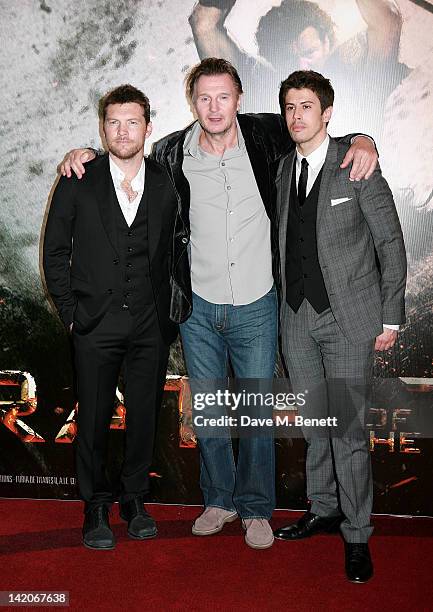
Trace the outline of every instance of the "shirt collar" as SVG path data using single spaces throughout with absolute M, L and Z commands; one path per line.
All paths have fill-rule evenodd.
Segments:
M 115 187 L 119 188 L 121 184 L 125 177 L 125 173 L 118 167 L 110 155 L 109 160 L 110 171 Z M 142 163 L 137 173 L 131 182 L 131 186 L 134 191 L 140 191 L 144 189 L 145 162 L 143 157 Z
M 304 157 L 306 158 L 309 166 L 312 170 L 319 168 L 324 162 L 326 157 L 330 139 L 328 134 L 326 136 L 322 143 L 311 153 L 307 156 L 303 156 L 297 149 L 297 163 L 300 167 L 301 162 Z
M 202 129 L 198 121 L 196 121 L 193 125 L 185 140 L 184 145 L 184 152 L 190 155 L 195 158 L 202 158 L 206 153 L 200 148 L 199 144 L 199 140 Z M 237 119 L 236 120 L 238 142 L 237 146 L 229 151 L 241 151 L 245 150 L 245 141 Z

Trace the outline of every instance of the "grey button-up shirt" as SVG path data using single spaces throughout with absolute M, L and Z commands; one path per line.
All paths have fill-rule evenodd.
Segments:
M 238 146 L 225 151 L 222 157 L 209 154 L 199 147 L 200 125 L 196 123 L 185 140 L 183 171 L 190 185 L 190 224 L 191 230 L 190 255 L 192 290 L 206 301 L 217 304 L 245 305 L 253 302 L 266 294 L 273 284 L 270 236 L 270 223 L 256 183 L 241 131 L 238 124 Z

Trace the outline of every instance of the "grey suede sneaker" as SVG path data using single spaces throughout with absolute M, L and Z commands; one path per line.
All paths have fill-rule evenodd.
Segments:
M 271 547 L 274 541 L 274 536 L 268 520 L 261 518 L 254 518 L 252 519 L 247 519 L 243 520 L 244 529 L 246 530 L 245 539 L 246 544 L 252 548 L 257 549 L 265 549 Z
M 192 534 L 202 536 L 215 534 L 221 531 L 225 523 L 233 522 L 238 516 L 236 512 L 214 507 L 207 507 L 204 511 L 195 521 L 192 527 Z

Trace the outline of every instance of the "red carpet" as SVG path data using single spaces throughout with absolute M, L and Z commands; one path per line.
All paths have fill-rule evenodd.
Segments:
M 284 610 L 304 611 L 427 610 L 433 609 L 433 519 L 406 519 L 374 517 L 375 533 L 370 543 L 375 566 L 375 576 L 367 585 L 353 585 L 345 580 L 343 544 L 339 536 L 319 536 L 310 540 L 291 543 L 276 541 L 271 549 L 256 552 L 244 544 L 239 521 L 226 526 L 222 534 L 206 537 L 190 536 L 191 520 L 201 511 L 199 507 L 147 506 L 158 522 L 159 535 L 156 539 L 143 542 L 130 540 L 126 535 L 125 524 L 119 519 L 117 506 L 113 508 L 112 522 L 117 540 L 116 550 L 104 552 L 86 550 L 81 543 L 81 504 L 74 502 L 4 500 L 0 501 L 0 590 L 69 590 L 71 610 L 153 610 L 269 611 Z M 275 527 L 295 519 L 299 513 L 276 512 L 273 521 Z

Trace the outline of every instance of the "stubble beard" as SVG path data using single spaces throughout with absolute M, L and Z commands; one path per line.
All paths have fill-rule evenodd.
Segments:
M 117 146 L 116 143 L 111 143 L 108 147 L 110 152 L 118 158 L 124 160 L 128 160 L 133 158 L 141 151 L 142 147 L 138 145 L 133 145 L 133 148 L 127 149 L 123 149 Z

